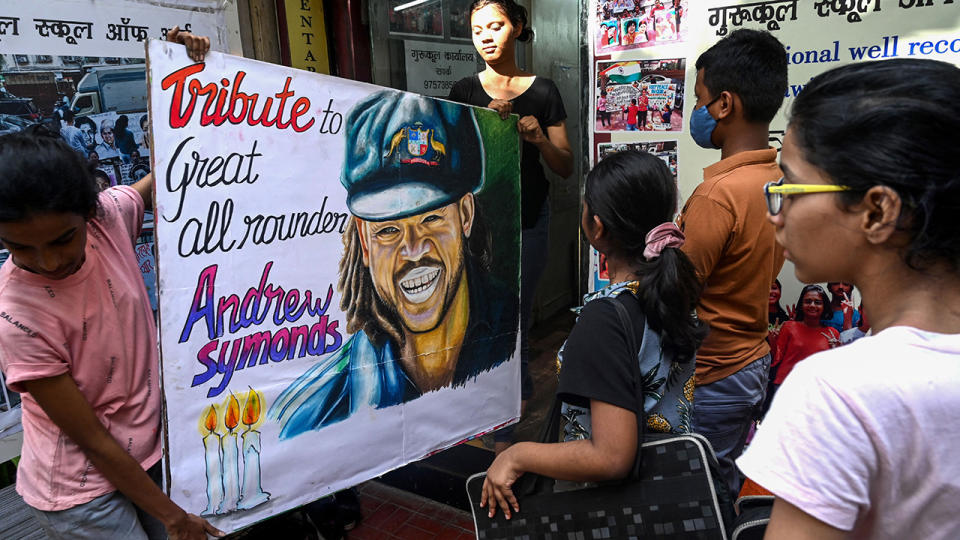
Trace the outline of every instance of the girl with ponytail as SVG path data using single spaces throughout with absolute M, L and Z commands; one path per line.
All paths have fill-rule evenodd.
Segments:
M 644 416 L 647 432 L 690 433 L 696 352 L 708 329 L 697 319 L 695 310 L 701 287 L 692 264 L 681 250 L 684 235 L 672 222 L 678 196 L 675 182 L 665 163 L 651 154 L 624 150 L 601 161 L 586 177 L 581 222 L 582 233 L 591 245 L 606 256 L 611 285 L 586 296 L 573 330 L 558 354 L 560 369 L 557 395 L 564 404 L 563 415 L 565 442 L 550 444 L 520 442 L 501 453 L 488 470 L 480 505 L 487 505 L 491 517 L 499 506 L 508 518 L 520 508 L 510 487 L 527 471 L 559 479 L 577 482 L 596 482 L 624 478 L 632 469 L 638 444 L 637 415 Z M 625 306 L 632 325 L 628 331 L 621 323 L 616 306 L 602 298 L 611 298 Z M 643 387 L 635 388 L 634 363 L 639 364 Z M 639 352 L 631 350 L 626 332 L 633 331 Z M 637 394 L 645 396 L 643 410 L 637 410 Z

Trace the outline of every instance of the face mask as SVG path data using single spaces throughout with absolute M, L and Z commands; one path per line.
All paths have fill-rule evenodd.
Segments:
M 717 125 L 717 121 L 709 114 L 708 107 L 718 100 L 719 96 L 707 104 L 694 110 L 690 119 L 690 133 L 695 142 L 701 147 L 708 149 L 719 149 L 712 143 L 712 134 Z

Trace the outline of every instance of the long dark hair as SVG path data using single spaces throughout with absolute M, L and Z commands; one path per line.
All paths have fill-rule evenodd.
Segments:
M 515 0 L 473 0 L 468 8 L 471 15 L 477 10 L 488 5 L 492 5 L 497 6 L 510 21 L 513 26 L 523 28 L 516 39 L 522 42 L 526 42 L 533 38 L 534 34 L 533 30 L 529 27 L 527 11 L 524 7 L 516 3 Z
M 772 284 L 772 285 L 776 285 L 777 289 L 780 291 L 781 295 L 780 300 L 779 298 L 777 302 L 776 305 L 778 311 L 783 311 L 782 304 L 781 306 L 782 294 L 782 285 L 778 278 L 775 278 Z
M 797 301 L 795 311 L 794 320 L 800 322 L 804 321 L 802 305 L 804 296 L 810 292 L 816 292 L 820 297 L 823 306 L 820 317 L 820 322 L 821 326 L 825 326 L 825 321 L 832 319 L 833 314 L 827 294 L 821 286 L 815 285 L 806 285 L 802 290 Z
M 946 263 L 954 273 L 960 268 L 960 237 L 957 233 L 956 217 L 960 208 L 960 154 L 956 143 L 960 127 L 960 68 L 946 62 L 914 59 L 893 59 L 884 61 L 860 62 L 833 69 L 814 77 L 794 101 L 790 122 L 790 128 L 807 161 L 825 172 L 831 182 L 853 188 L 838 195 L 844 205 L 854 205 L 874 186 L 885 186 L 897 192 L 903 203 L 897 229 L 907 234 L 909 241 L 902 254 L 905 263 L 914 270 L 925 270 L 934 265 Z
M 696 317 L 695 310 L 702 288 L 694 266 L 679 248 L 664 248 L 659 257 L 648 262 L 643 255 L 646 234 L 660 224 L 671 221 L 677 207 L 678 192 L 672 175 L 662 159 L 645 152 L 626 150 L 609 155 L 598 163 L 585 179 L 584 200 L 591 215 L 598 217 L 609 235 L 613 251 L 628 261 L 640 277 L 639 298 L 650 327 L 662 334 L 662 346 L 673 351 L 680 362 L 694 360 L 697 349 L 707 333 L 708 327 Z
M 41 213 L 70 213 L 79 215 L 87 219 L 94 217 L 98 209 L 98 192 L 95 180 L 84 159 L 59 136 L 39 125 L 33 125 L 21 132 L 0 136 L 0 222 L 16 222 Z

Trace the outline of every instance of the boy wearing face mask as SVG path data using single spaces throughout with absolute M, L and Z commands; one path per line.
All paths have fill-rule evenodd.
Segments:
M 699 317 L 710 325 L 710 332 L 697 353 L 694 411 L 694 428 L 710 440 L 719 460 L 726 486 L 734 496 L 740 489 L 740 479 L 733 461 L 742 451 L 750 425 L 763 403 L 771 357 L 766 339 L 769 284 L 777 277 L 784 261 L 782 249 L 776 244 L 773 227 L 768 221 L 762 186 L 783 176 L 777 164 L 777 151 L 768 145 L 769 125 L 782 103 L 787 86 L 786 52 L 782 44 L 767 32 L 743 29 L 735 31 L 702 54 L 697 60 L 696 105 L 690 119 L 690 133 L 700 147 L 721 150 L 720 161 L 704 169 L 704 179 L 686 203 L 677 221 L 687 238 L 684 249 L 705 285 L 698 308 Z

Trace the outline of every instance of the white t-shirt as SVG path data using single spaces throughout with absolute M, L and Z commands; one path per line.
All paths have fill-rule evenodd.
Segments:
M 853 538 L 896 539 L 914 538 L 955 540 L 960 534 L 960 334 L 937 334 L 906 327 L 893 327 L 843 347 L 815 354 L 796 366 L 777 393 L 769 412 L 745 454 L 736 462 L 747 477 L 810 515 L 837 528 L 853 532 Z

